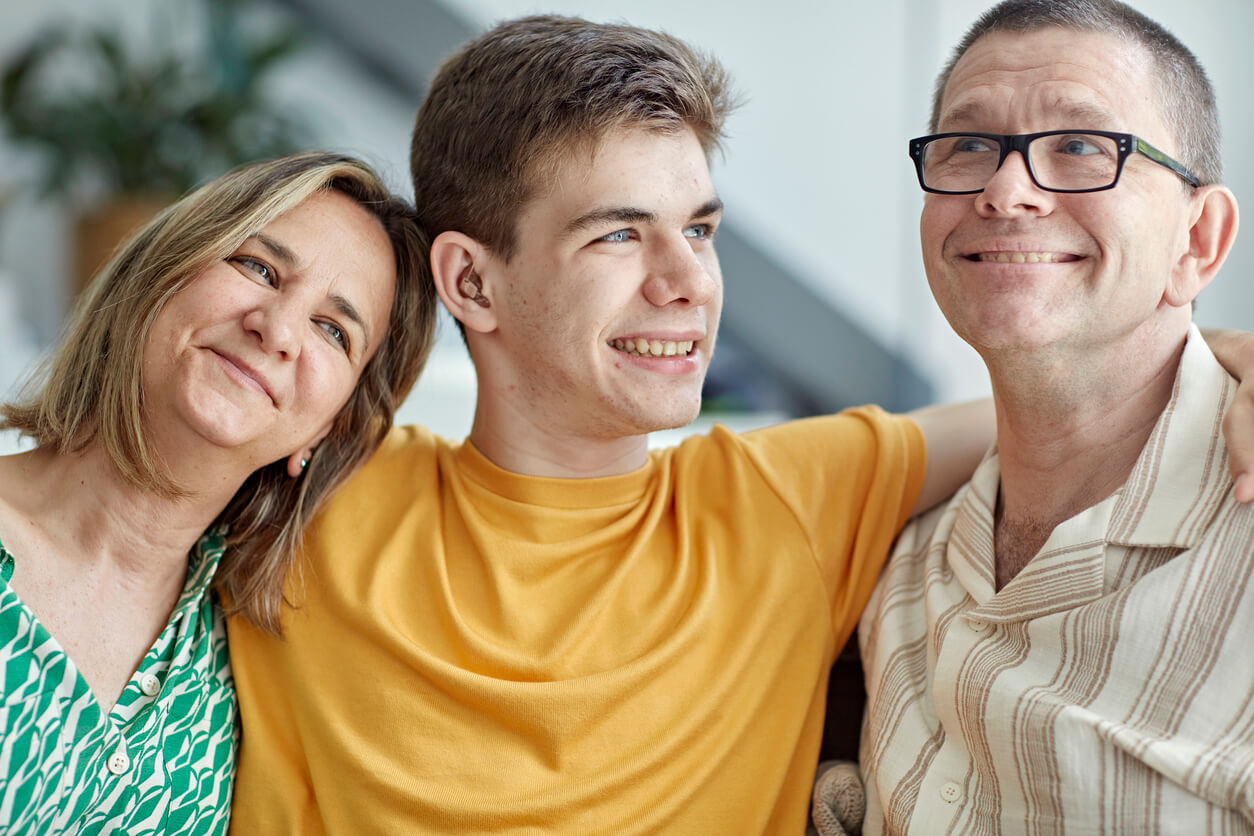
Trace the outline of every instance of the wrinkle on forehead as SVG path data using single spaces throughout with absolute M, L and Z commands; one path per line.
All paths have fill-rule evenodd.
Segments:
M 1050 29 L 1021 33 L 996 32 L 979 39 L 958 62 L 947 84 L 938 126 L 945 131 L 955 124 L 975 130 L 975 122 L 1048 118 L 1053 123 L 1047 127 L 1037 125 L 1034 130 L 1086 127 L 1136 131 L 1145 129 L 1124 123 L 1129 113 L 1151 104 L 1152 59 L 1142 45 L 1102 33 Z M 1063 125 L 1059 120 L 1080 120 Z
M 1111 109 L 1093 102 L 1078 101 L 1060 92 L 1054 92 L 1052 97 L 1047 94 L 1042 104 L 1042 109 L 1054 116 L 1055 114 L 1062 128 L 1121 129 L 1120 121 Z M 948 128 L 954 126 L 961 128 L 973 125 L 986 125 L 996 120 L 998 108 L 990 107 L 986 100 L 969 99 L 954 104 L 953 108 L 942 113 L 940 124 Z M 1008 90 L 1005 95 L 1013 97 L 1013 91 Z

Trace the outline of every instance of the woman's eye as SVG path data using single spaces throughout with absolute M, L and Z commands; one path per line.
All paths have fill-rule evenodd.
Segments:
M 345 331 L 333 322 L 326 321 L 322 321 L 317 323 L 328 335 L 332 339 L 347 351 L 348 347 L 348 336 Z
M 630 230 L 622 229 L 624 230 L 618 230 L 604 236 L 598 240 L 614 243 L 621 243 L 629 241 L 631 235 Z
M 247 256 L 235 256 L 230 260 L 246 270 L 255 274 L 264 282 L 271 285 L 275 283 L 276 277 L 272 268 L 264 262 L 258 259 Z

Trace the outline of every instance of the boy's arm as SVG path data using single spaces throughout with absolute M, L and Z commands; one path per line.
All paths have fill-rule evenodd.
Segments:
M 969 479 L 996 436 L 994 411 L 992 398 L 962 403 L 930 406 L 907 413 L 921 428 L 926 441 L 928 459 L 926 476 L 919 496 L 912 510 L 913 516 L 929 509 L 953 495 L 956 490 Z
M 1204 329 L 1202 333 L 1217 360 L 1239 383 L 1237 393 L 1223 420 L 1223 432 L 1228 445 L 1229 456 L 1228 465 L 1235 482 L 1235 498 L 1242 503 L 1254 500 L 1254 334 L 1242 331 L 1215 329 Z

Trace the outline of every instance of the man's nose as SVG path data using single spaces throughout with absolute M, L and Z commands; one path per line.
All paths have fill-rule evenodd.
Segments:
M 1026 158 L 1018 151 L 1011 151 L 986 184 L 982 192 L 975 195 L 977 211 L 982 215 L 1047 214 L 1053 207 L 1053 193 L 1041 189 L 1032 179 Z

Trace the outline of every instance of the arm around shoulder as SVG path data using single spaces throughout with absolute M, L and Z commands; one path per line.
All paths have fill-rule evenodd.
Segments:
M 928 457 L 927 471 L 921 492 L 912 510 L 912 515 L 922 513 L 953 495 L 960 486 L 968 481 L 996 436 L 994 407 L 991 397 L 980 400 L 926 407 L 907 413 L 919 426 L 925 437 Z
M 1223 420 L 1223 432 L 1228 445 L 1229 469 L 1235 480 L 1235 498 L 1242 503 L 1254 500 L 1254 335 L 1243 331 L 1216 329 L 1205 329 L 1203 335 L 1213 354 L 1228 373 L 1238 380 L 1238 390 Z

